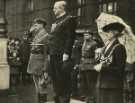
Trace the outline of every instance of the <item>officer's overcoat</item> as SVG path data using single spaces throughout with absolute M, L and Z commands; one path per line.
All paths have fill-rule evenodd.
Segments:
M 39 74 L 39 75 L 44 71 L 46 70 L 48 62 L 48 57 L 47 53 L 48 51 L 47 46 L 48 34 L 45 29 L 40 30 L 37 34 L 36 34 L 34 38 L 31 47 L 32 45 L 31 50 L 31 52 L 29 61 L 28 65 L 27 72 L 31 74 Z

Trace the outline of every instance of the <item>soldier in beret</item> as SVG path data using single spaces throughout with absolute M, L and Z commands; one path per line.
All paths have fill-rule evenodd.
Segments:
M 56 17 L 56 20 L 52 25 L 49 42 L 50 59 L 51 69 L 50 74 L 52 78 L 54 89 L 54 90 L 56 94 L 55 99 L 55 103 L 68 103 L 70 102 L 71 86 L 71 68 L 72 64 L 71 59 L 72 49 L 75 37 L 75 34 L 76 22 L 74 17 L 68 14 L 67 15 L 66 9 L 67 3 L 64 1 L 57 1 L 54 5 L 54 6 L 53 10 Z
M 47 100 L 47 94 L 46 87 L 41 84 L 43 84 L 42 82 L 44 78 L 45 80 L 44 75 L 48 76 L 47 71 L 48 65 L 47 67 L 48 63 L 48 53 L 47 44 L 48 38 L 48 34 L 45 28 L 46 24 L 46 21 L 44 19 L 40 18 L 36 18 L 34 21 L 33 25 L 31 26 L 30 31 L 34 35 L 33 38 L 31 45 L 31 52 L 28 65 L 27 71 L 28 73 L 33 75 L 33 78 L 35 85 L 38 96 L 38 102 L 41 103 L 45 103 Z
M 108 35 L 108 40 L 102 50 L 102 55 L 100 59 L 100 66 L 95 66 L 95 70 L 99 72 L 97 82 L 97 103 L 123 103 L 123 77 L 126 61 L 126 56 L 127 58 L 126 51 L 126 50 L 124 46 L 118 41 L 118 37 L 122 35 L 121 33 L 125 27 L 121 24 L 116 22 L 117 23 L 112 23 L 107 25 L 102 28 L 104 32 Z

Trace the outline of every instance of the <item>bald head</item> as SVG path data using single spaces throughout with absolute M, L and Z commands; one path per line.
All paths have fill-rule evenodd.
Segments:
M 66 11 L 67 2 L 65 1 L 59 1 L 55 2 L 53 10 L 56 17 L 60 16 L 60 15 L 65 13 Z

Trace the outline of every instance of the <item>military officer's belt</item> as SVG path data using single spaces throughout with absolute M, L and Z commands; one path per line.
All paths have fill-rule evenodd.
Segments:
M 81 63 L 87 63 L 92 64 L 96 61 L 95 60 L 94 58 L 84 58 L 82 57 L 81 61 L 83 62 Z
M 34 54 L 43 54 L 43 52 L 41 51 L 32 50 L 31 53 Z
M 44 44 L 32 43 L 29 45 L 34 46 L 43 46 Z
M 41 49 L 43 45 L 44 47 L 44 44 L 38 43 L 33 43 L 33 41 L 30 45 L 33 47 L 31 48 L 35 48 L 31 50 L 31 53 L 34 54 L 43 54 L 43 50 Z

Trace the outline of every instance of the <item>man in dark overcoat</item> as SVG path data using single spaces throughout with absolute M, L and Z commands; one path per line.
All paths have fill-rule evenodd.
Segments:
M 97 103 L 123 103 L 123 75 L 126 62 L 126 52 L 125 47 L 121 44 L 119 43 L 118 38 L 121 34 L 121 33 L 124 28 L 124 26 L 122 24 L 118 23 L 111 23 L 113 24 L 109 24 L 102 28 L 104 32 L 106 32 L 109 37 L 108 36 L 108 40 L 105 45 L 105 46 L 102 51 L 102 55 L 100 59 L 100 64 L 102 64 L 102 66 L 100 65 L 101 68 L 94 68 L 98 71 L 99 71 L 97 83 Z
M 47 92 L 45 88 L 43 87 L 41 82 L 44 76 L 44 74 L 47 70 L 48 56 L 47 42 L 48 40 L 48 34 L 45 28 L 46 24 L 46 21 L 44 19 L 40 18 L 36 18 L 34 21 L 34 22 L 30 29 L 30 33 L 31 31 L 34 35 L 31 45 L 31 52 L 28 65 L 27 71 L 28 73 L 33 75 L 33 78 L 38 96 L 39 103 L 43 103 L 47 101 Z
M 50 74 L 52 78 L 54 88 L 55 94 L 56 92 L 55 103 L 69 103 L 71 90 L 71 64 L 72 66 L 71 59 L 72 48 L 74 41 L 75 37 L 75 33 L 76 23 L 75 18 L 67 14 L 66 9 L 67 3 L 64 1 L 57 1 L 54 5 L 54 6 L 53 10 L 56 17 L 56 23 L 55 21 L 52 25 L 49 42 L 50 46 L 48 47 L 50 47 L 49 52 L 50 50 L 50 61 L 51 69 Z

